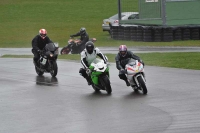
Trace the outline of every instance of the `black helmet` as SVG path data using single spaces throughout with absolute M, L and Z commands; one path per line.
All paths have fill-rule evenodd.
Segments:
M 80 34 L 83 35 L 86 33 L 86 28 L 82 27 L 80 30 Z
M 91 54 L 93 53 L 94 47 L 94 43 L 92 41 L 88 41 L 85 46 L 88 53 Z

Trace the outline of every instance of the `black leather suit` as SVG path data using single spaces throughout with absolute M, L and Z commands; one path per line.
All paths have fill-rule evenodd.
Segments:
M 38 50 L 43 50 L 43 48 L 44 48 L 46 44 L 51 43 L 53 42 L 48 38 L 50 37 L 46 36 L 43 40 L 40 35 L 37 35 L 33 38 L 32 43 L 32 53 L 34 54 L 34 58 L 33 58 L 36 63 L 39 59 L 40 57 L 40 56 L 38 52 Z

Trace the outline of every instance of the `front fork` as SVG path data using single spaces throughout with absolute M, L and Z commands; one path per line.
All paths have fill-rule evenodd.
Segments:
M 134 79 L 136 83 L 137 87 L 140 87 L 140 83 L 138 82 L 138 78 L 140 75 L 145 83 L 146 83 L 146 80 L 144 76 L 142 75 L 144 74 L 139 74 L 135 76 L 134 75 Z

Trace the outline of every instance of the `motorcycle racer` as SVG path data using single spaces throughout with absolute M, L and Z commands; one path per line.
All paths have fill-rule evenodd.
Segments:
M 75 37 L 80 36 L 81 38 L 80 37 L 81 42 L 78 46 L 80 51 L 79 53 L 83 51 L 85 47 L 86 42 L 90 41 L 89 40 L 89 36 L 86 31 L 86 28 L 82 27 L 79 32 L 73 35 L 70 35 L 70 37 Z
M 126 63 L 126 61 L 125 60 L 129 58 L 132 58 L 139 61 L 140 62 L 144 65 L 143 61 L 139 58 L 141 57 L 136 56 L 138 55 L 133 54 L 133 52 L 127 50 L 127 46 L 125 45 L 120 45 L 119 47 L 119 51 L 116 56 L 115 59 L 116 63 L 116 67 L 119 71 L 119 75 L 118 75 L 120 79 L 124 80 L 125 81 L 127 86 L 130 86 L 130 83 L 129 83 L 125 74 L 125 69 L 124 71 Z
M 91 80 L 87 73 L 91 72 L 90 71 L 90 69 L 88 68 L 93 61 L 98 56 L 102 59 L 103 59 L 106 64 L 107 60 L 107 57 L 103 54 L 102 53 L 99 49 L 99 48 L 96 47 L 95 49 L 94 44 L 92 41 L 88 41 L 85 46 L 85 48 L 81 53 L 81 60 L 82 68 L 80 68 L 79 73 L 81 75 L 87 80 L 89 86 L 90 84 L 91 86 Z
M 41 54 L 39 54 L 42 49 L 43 51 L 43 48 L 47 45 L 45 44 L 51 43 L 52 43 L 52 42 L 48 36 L 47 35 L 47 30 L 45 29 L 40 29 L 39 32 L 39 34 L 35 36 L 32 40 L 32 52 L 34 55 L 34 59 L 33 57 L 34 64 L 37 64 L 38 59 L 39 61 L 40 55 Z

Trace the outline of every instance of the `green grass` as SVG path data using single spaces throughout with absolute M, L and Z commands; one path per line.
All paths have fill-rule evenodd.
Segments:
M 98 41 L 96 42 L 96 46 L 115 46 L 117 47 L 121 44 L 125 44 L 129 46 L 200 46 L 200 41 L 185 41 L 163 42 L 146 42 L 124 41 L 120 41 L 111 39 L 108 32 L 103 32 L 101 27 L 103 19 L 107 18 L 118 12 L 117 7 L 117 1 L 109 0 L 104 1 L 96 0 L 42 0 L 38 1 L 32 0 L 0 0 L 0 28 L 1 26 L 0 35 L 0 47 L 6 47 L 10 48 L 21 47 L 31 47 L 31 41 L 33 37 L 37 34 L 40 28 L 46 28 L 48 32 L 48 36 L 55 42 L 59 42 L 61 48 L 66 45 L 70 34 L 73 34 L 79 31 L 80 27 L 86 27 L 87 31 L 91 37 L 96 37 Z M 132 4 L 132 11 L 138 11 L 138 0 L 127 0 L 136 4 Z
M 4 55 L 2 56 L 0 57 L 2 58 L 33 58 L 33 55 Z
M 138 53 L 137 55 L 141 57 L 141 58 L 145 63 L 145 65 L 152 66 L 170 67 L 177 68 L 189 69 L 200 70 L 200 60 L 199 62 L 200 53 L 198 52 L 186 52 L 179 53 L 180 52 L 176 53 Z M 80 55 L 74 55 L 70 54 L 72 55 L 60 55 L 58 59 L 73 60 L 81 61 L 80 60 Z M 15 56 L 11 55 L 4 55 L 3 58 L 30 58 L 34 57 L 30 55 L 19 55 Z M 109 60 L 109 62 L 115 62 L 115 55 L 113 54 L 106 54 Z
M 38 34 L 39 29 L 46 28 L 48 32 L 48 36 L 55 42 L 59 42 L 60 47 L 66 46 L 69 35 L 78 32 L 81 27 L 86 27 L 87 31 L 91 37 L 97 38 L 97 42 L 95 44 L 97 47 L 102 46 L 112 46 L 117 47 L 122 44 L 126 44 L 128 46 L 200 46 L 200 40 L 179 41 L 167 42 L 147 42 L 125 41 L 114 40 L 110 38 L 109 32 L 103 32 L 101 27 L 103 19 L 110 17 L 118 12 L 117 3 L 119 1 L 107 0 L 105 1 L 95 0 L 43 0 L 39 1 L 31 0 L 0 0 L 0 28 L 1 26 L 0 35 L 0 48 L 10 48 L 31 47 L 31 41 L 34 36 Z M 198 58 L 200 53 L 141 53 L 143 54 L 138 54 L 145 62 L 146 65 L 162 66 L 169 67 L 173 67 L 189 69 L 199 69 L 200 64 Z M 80 60 L 79 55 L 64 55 L 59 57 L 59 59 L 63 59 Z M 128 3 L 132 2 L 132 11 L 138 11 L 138 0 L 127 0 Z M 30 58 L 33 56 L 20 56 L 6 55 L 2 57 L 9 58 Z M 109 61 L 114 62 L 114 55 L 108 54 Z
M 144 61 L 146 65 L 153 66 L 169 67 L 178 68 L 189 69 L 200 70 L 200 61 L 199 56 L 200 58 L 200 53 L 198 52 L 177 52 L 173 53 L 139 53 L 135 55 L 137 55 Z M 61 59 L 76 60 L 80 60 L 80 55 L 63 55 L 58 57 Z M 115 56 L 117 55 L 111 54 L 106 54 L 109 60 L 109 62 L 115 62 Z

